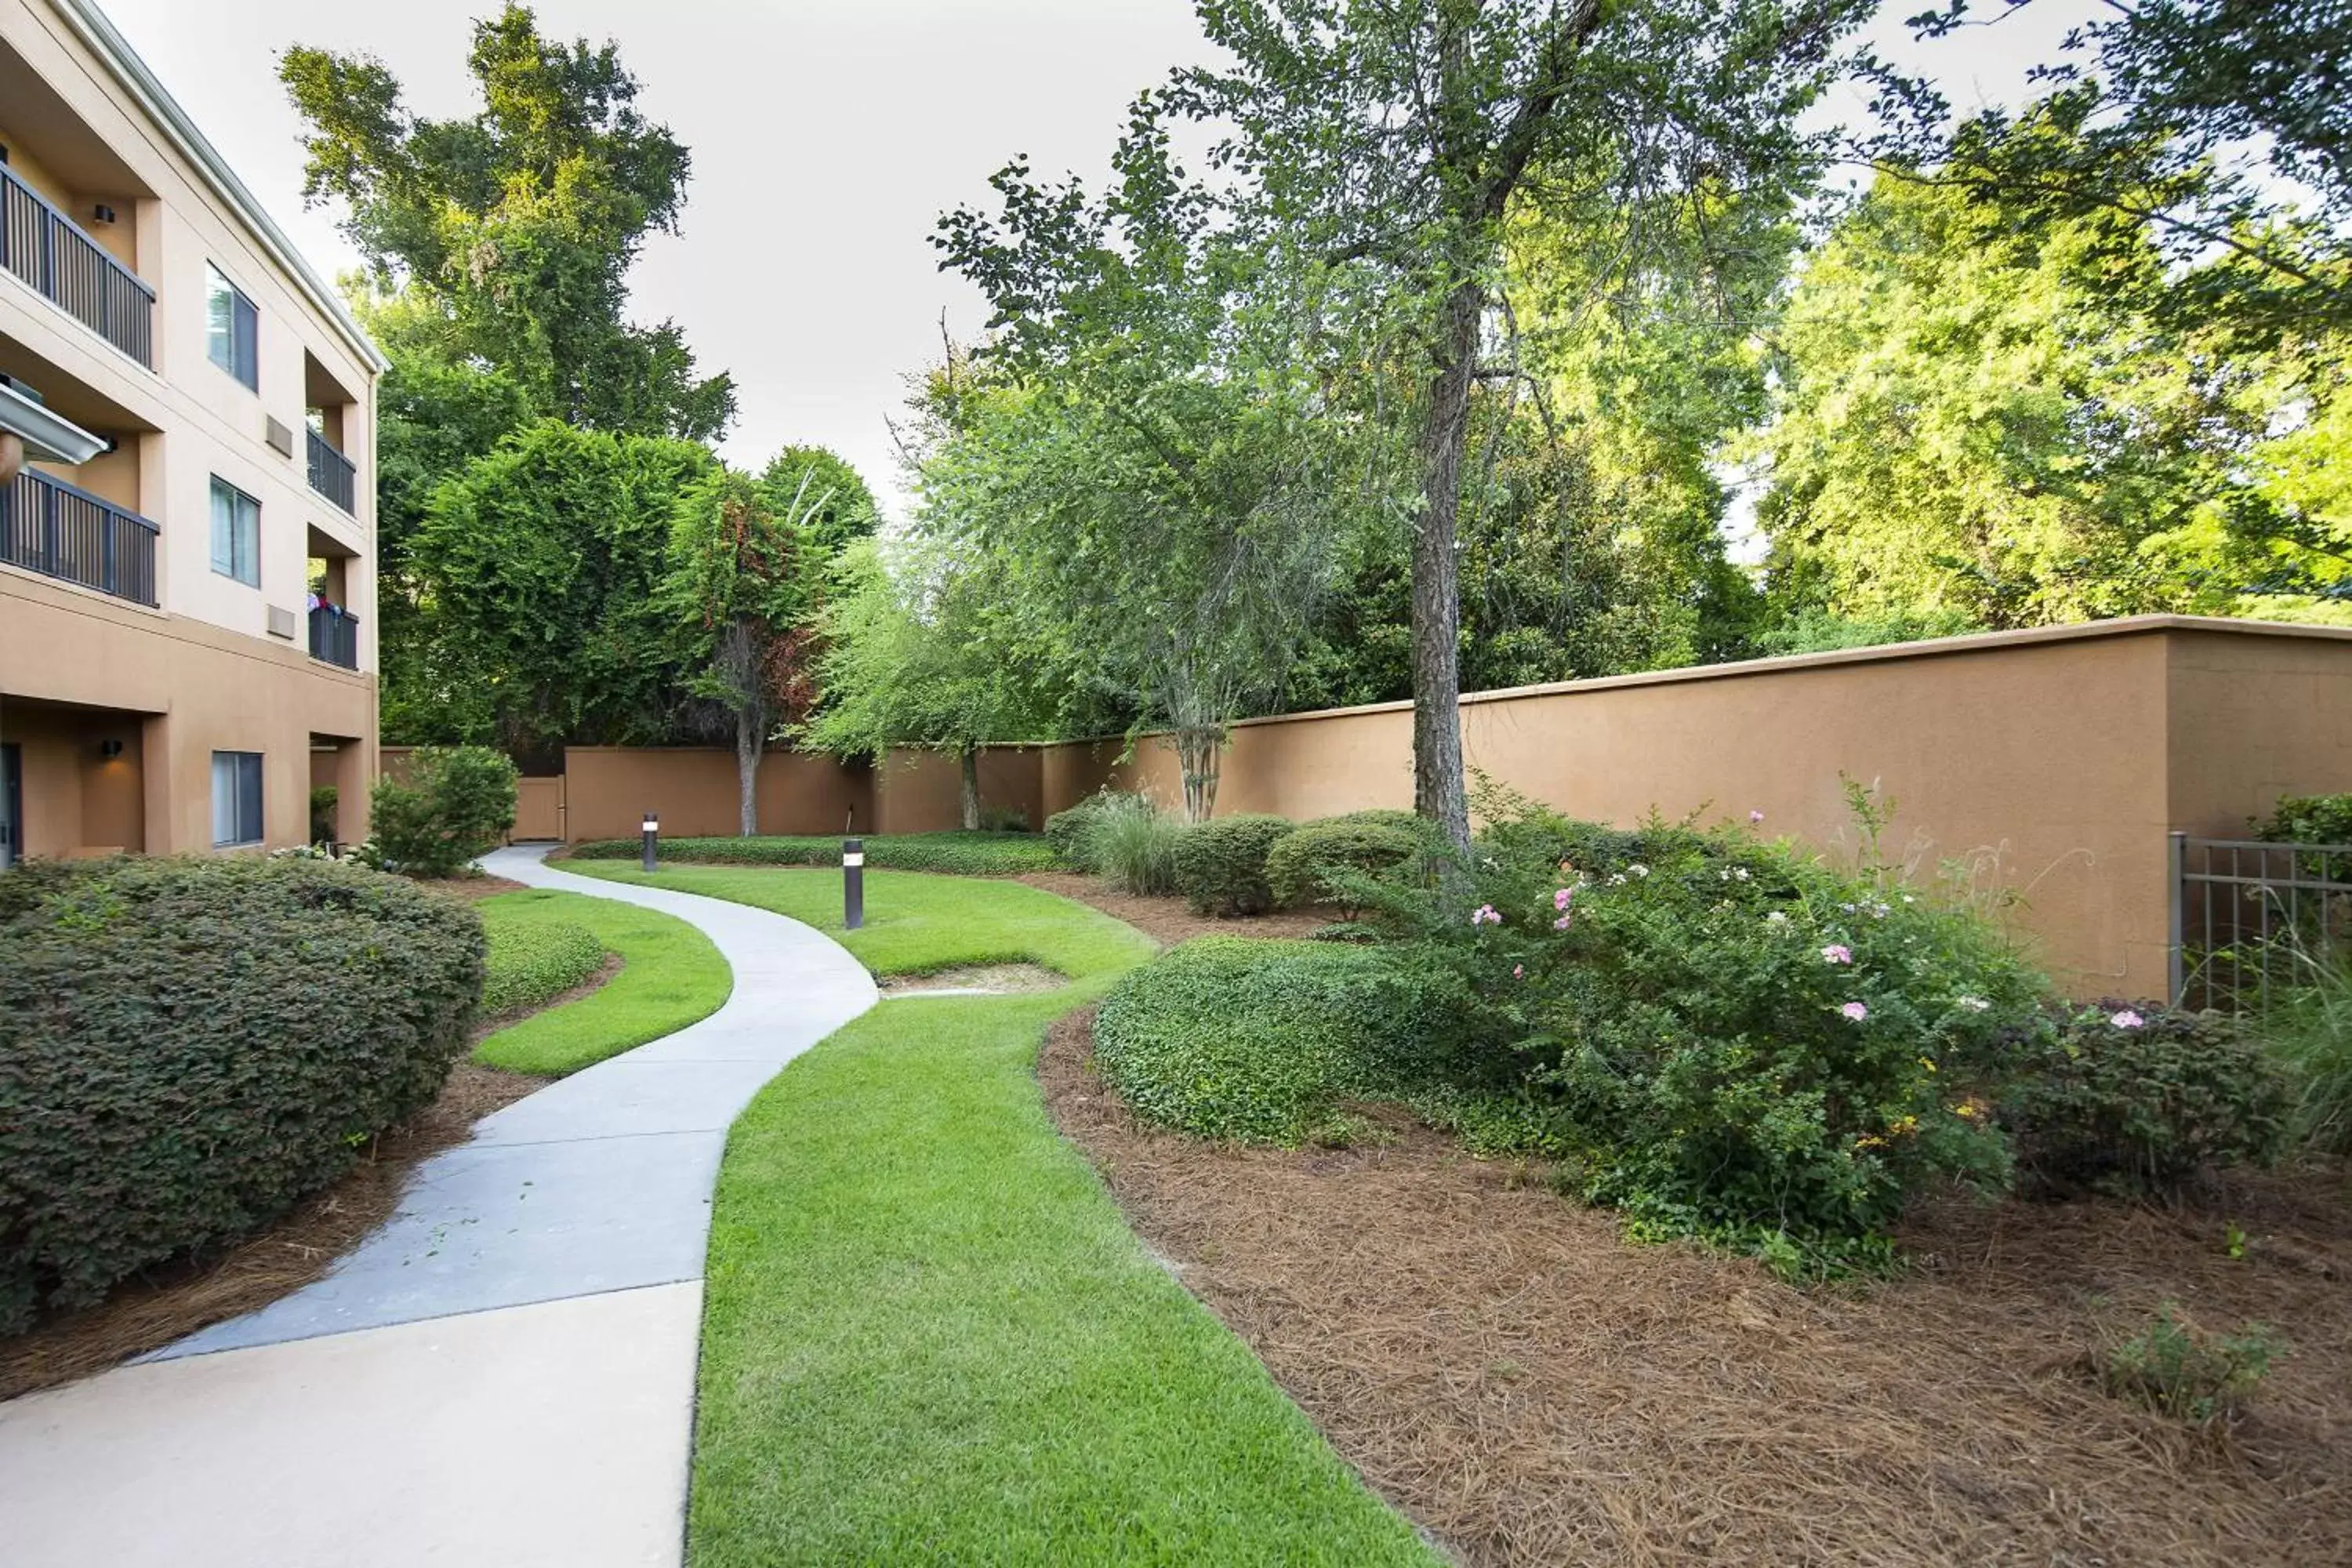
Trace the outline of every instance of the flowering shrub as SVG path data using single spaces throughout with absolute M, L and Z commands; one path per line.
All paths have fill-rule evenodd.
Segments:
M 2107 1000 L 2087 1008 L 2042 1011 L 2003 1032 L 1999 1055 L 2006 1070 L 1999 1096 L 1999 1117 L 2012 1137 L 2029 1192 L 2062 1197 L 2088 1189 L 2127 1194 L 2167 1193 L 2205 1165 L 2266 1162 L 2278 1148 L 2287 1119 L 2288 1097 L 2282 1071 L 2268 1052 L 2221 1015 Z
M 2003 1026 L 2033 1014 L 2040 981 L 1980 919 L 1888 877 L 1850 876 L 1747 832 L 1653 822 L 1629 833 L 1573 822 L 1523 805 L 1484 834 L 1462 886 L 1412 923 L 1457 965 L 1485 1011 L 1467 1032 L 1487 1041 L 1490 1062 L 1554 1103 L 1582 1140 L 1590 1197 L 1622 1207 L 1643 1232 L 1706 1235 L 1757 1247 L 1789 1267 L 1831 1266 L 1885 1247 L 1875 1237 L 1912 1189 L 1944 1175 L 1996 1184 L 2006 1173 L 2005 1144 L 1979 1090 Z

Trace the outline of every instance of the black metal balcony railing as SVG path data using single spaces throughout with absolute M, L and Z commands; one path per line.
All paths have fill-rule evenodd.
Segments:
M 308 471 L 310 487 L 347 513 L 355 515 L 354 496 L 355 468 L 350 459 L 314 429 L 308 432 Z
M 141 364 L 152 367 L 154 290 L 5 167 L 0 164 L 0 263 Z
M 321 603 L 309 610 L 309 651 L 312 658 L 352 669 L 358 668 L 359 623 L 357 617 L 335 605 Z
M 37 470 L 26 469 L 0 491 L 0 561 L 147 605 L 156 606 L 156 523 Z

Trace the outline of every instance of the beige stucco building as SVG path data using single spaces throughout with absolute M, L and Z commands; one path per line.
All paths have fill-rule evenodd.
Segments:
M 337 786 L 336 837 L 360 837 L 377 753 L 373 427 L 379 353 L 90 0 L 0 0 L 0 858 L 123 849 L 155 853 L 300 843 L 310 836 L 311 788 Z

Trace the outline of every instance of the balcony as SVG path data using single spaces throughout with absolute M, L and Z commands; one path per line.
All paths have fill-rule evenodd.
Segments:
M 152 367 L 153 290 L 6 167 L 0 164 L 0 264 L 143 366 Z
M 76 487 L 28 468 L 0 491 L 0 561 L 151 607 L 156 605 L 156 524 Z
M 359 622 L 357 617 L 331 603 L 318 600 L 309 610 L 309 651 L 311 658 L 355 671 L 358 668 Z
M 308 430 L 308 475 L 310 488 L 348 514 L 355 515 L 355 465 L 318 431 Z

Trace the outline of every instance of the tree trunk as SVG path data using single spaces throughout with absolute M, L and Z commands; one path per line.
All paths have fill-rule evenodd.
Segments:
M 982 802 L 979 777 L 979 748 L 971 746 L 960 753 L 961 790 L 961 817 L 964 830 L 978 830 L 981 826 Z
M 1177 728 L 1176 738 L 1187 823 L 1207 821 L 1213 813 L 1221 768 L 1223 731 L 1222 726 L 1190 726 Z
M 1427 419 L 1423 435 L 1423 508 L 1413 542 L 1412 564 L 1412 623 L 1414 710 L 1413 758 L 1415 811 L 1437 824 L 1454 848 L 1466 854 L 1470 843 L 1459 709 L 1459 587 L 1455 542 L 1461 466 L 1467 440 L 1467 421 L 1484 302 L 1481 285 L 1467 279 L 1455 285 L 1440 308 L 1437 367 L 1430 384 Z
M 737 713 L 737 755 L 739 776 L 740 833 L 744 837 L 756 837 L 758 832 L 756 791 L 757 774 L 762 749 L 764 725 L 760 716 L 747 707 Z

